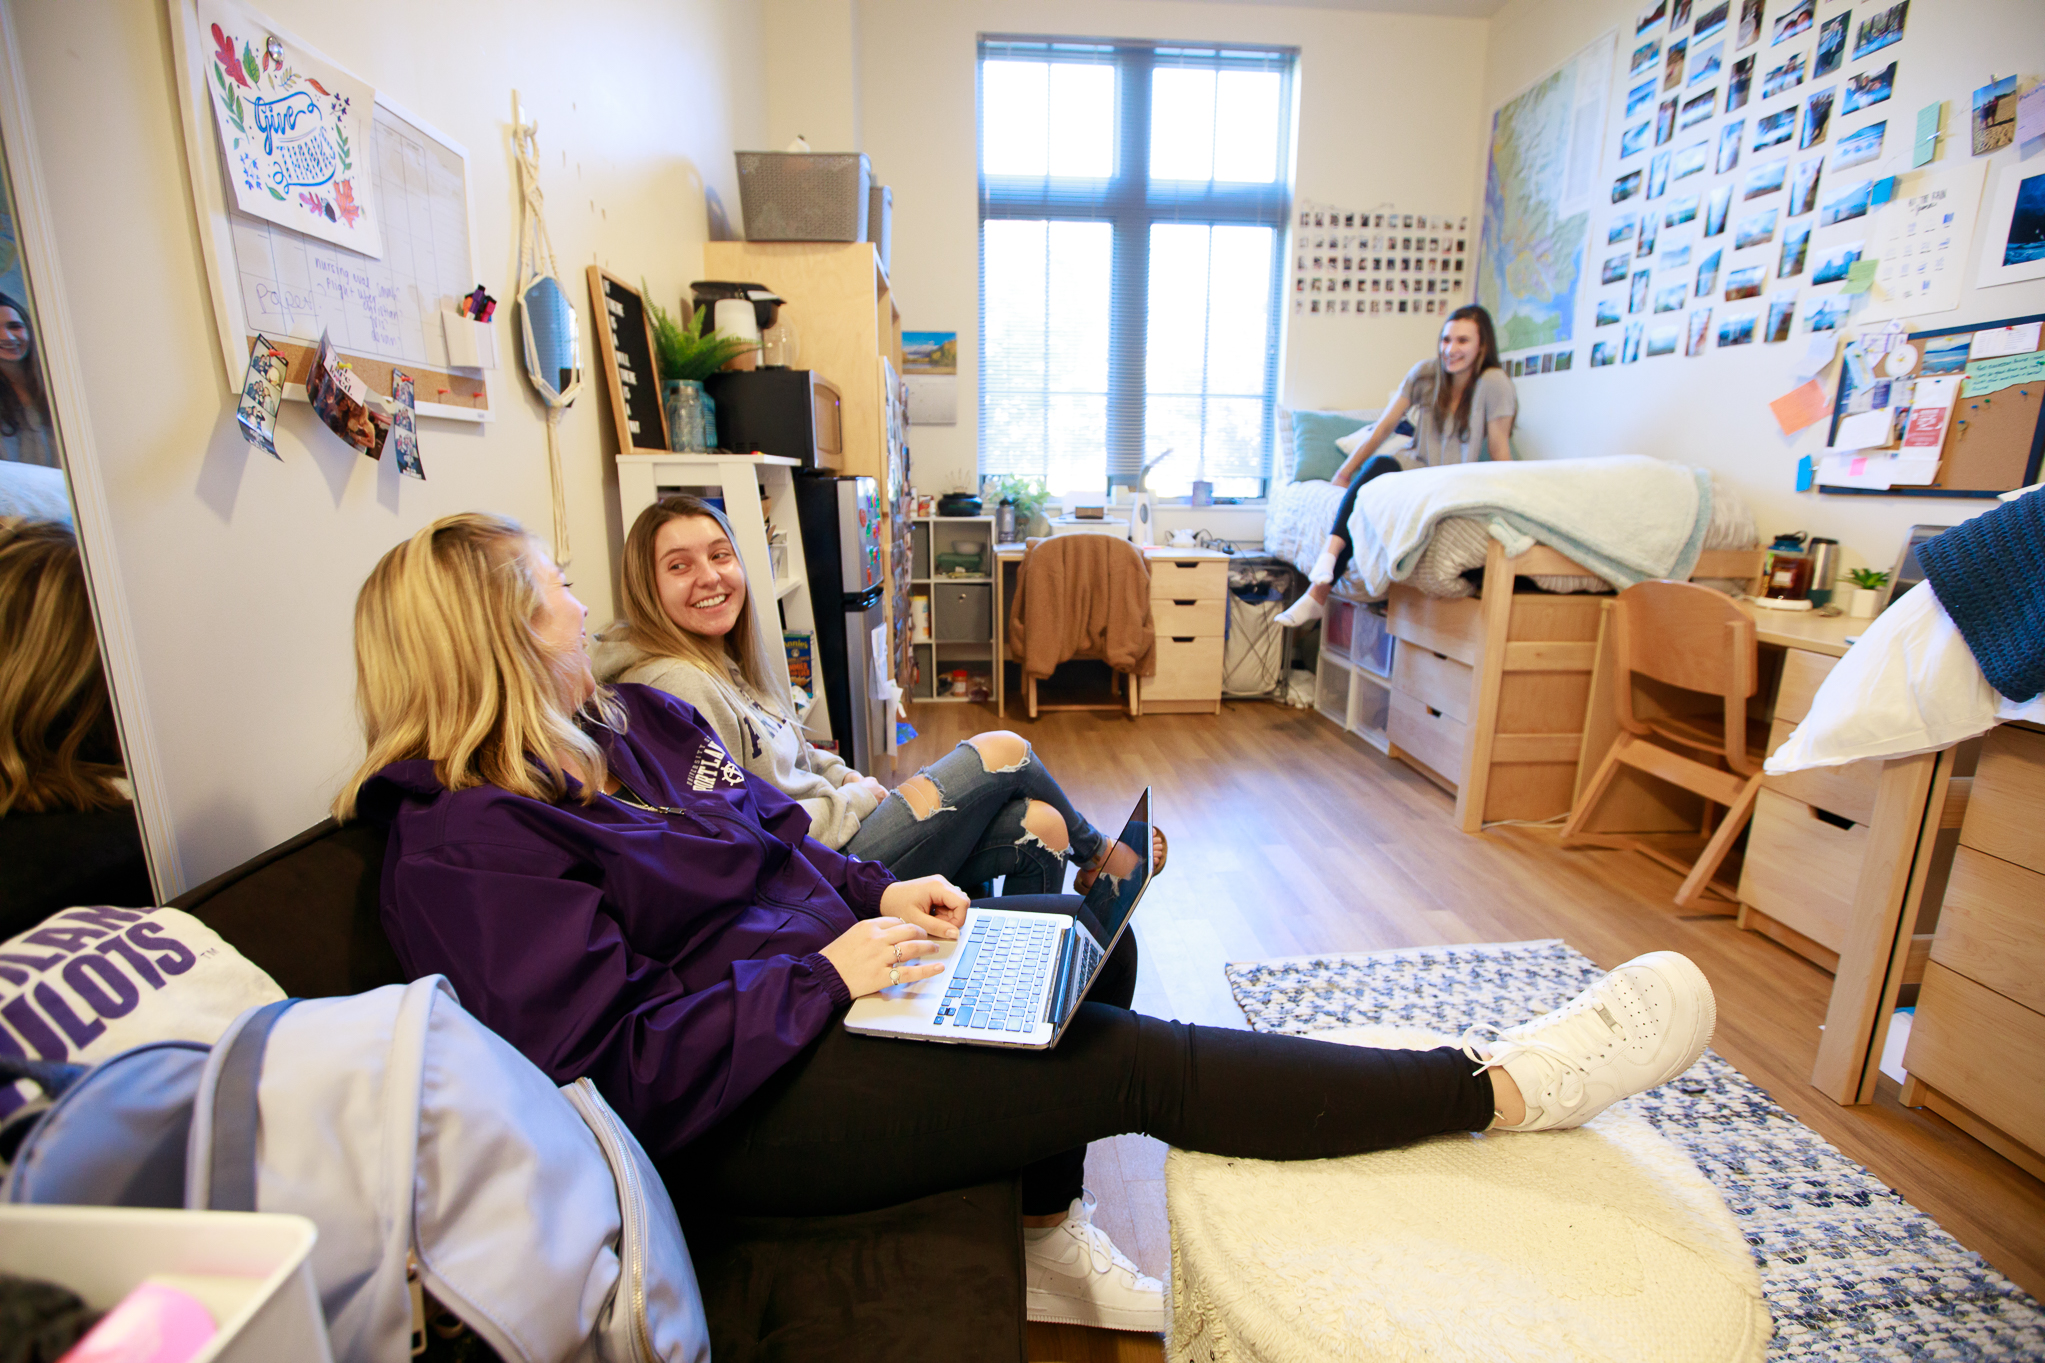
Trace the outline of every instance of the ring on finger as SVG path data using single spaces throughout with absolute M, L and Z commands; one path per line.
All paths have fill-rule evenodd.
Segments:
M 891 965 L 899 965 L 901 947 L 900 943 L 894 943 L 892 947 Z
M 891 967 L 889 971 L 890 986 L 900 985 L 901 981 L 901 970 L 897 967 Z

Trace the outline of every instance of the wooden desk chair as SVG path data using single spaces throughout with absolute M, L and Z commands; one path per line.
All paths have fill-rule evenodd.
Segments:
M 1754 623 L 1719 591 L 1685 582 L 1651 580 L 1626 589 L 1615 598 L 1611 618 L 1618 676 L 1614 699 L 1620 730 L 1560 835 L 1563 845 L 1602 845 L 1638 851 L 1685 876 L 1674 902 L 1688 908 L 1710 887 L 1733 899 L 1733 892 L 1712 885 L 1712 878 L 1752 814 L 1761 779 L 1762 753 L 1749 748 L 1747 706 L 1757 689 L 1758 649 Z M 1700 854 L 1689 864 L 1638 838 L 1585 831 L 1622 766 L 1695 792 L 1707 802 L 1700 834 L 1709 836 Z M 1634 700 L 1635 673 L 1684 690 L 1718 696 L 1722 704 L 1722 718 L 1637 715 Z M 1713 831 L 1713 806 L 1726 807 Z
M 1007 642 L 1010 656 L 1021 664 L 1028 717 L 1034 721 L 1040 710 L 1124 710 L 1132 720 L 1140 715 L 1139 667 L 1154 654 L 1154 632 L 1150 619 L 1149 565 L 1135 545 L 1103 535 L 1073 534 L 1030 541 L 1018 572 L 1015 594 L 1008 618 Z M 1113 669 L 1113 700 L 1039 704 L 1038 684 L 1064 662 L 1083 658 L 1101 659 Z M 1131 652 L 1131 640 L 1140 634 L 1142 647 Z

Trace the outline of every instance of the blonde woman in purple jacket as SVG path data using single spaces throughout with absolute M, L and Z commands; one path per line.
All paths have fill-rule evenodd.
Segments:
M 1574 1127 L 1620 1098 L 1676 1077 L 1702 1053 L 1715 1017 L 1709 984 L 1685 957 L 1662 951 L 1625 964 L 1564 1007 L 1480 1044 L 1421 1051 L 1379 1050 L 1164 1021 L 1128 1010 L 1137 962 L 1128 933 L 1051 1051 L 909 1044 L 850 1034 L 838 1021 L 852 998 L 941 973 L 934 939 L 956 938 L 968 899 L 940 876 L 908 881 L 816 842 L 802 807 L 736 765 L 690 706 L 647 686 L 598 687 L 590 667 L 583 610 L 542 548 L 512 521 L 469 514 L 438 521 L 386 555 L 363 587 L 355 613 L 358 698 L 368 754 L 335 801 L 337 818 L 368 817 L 390 829 L 382 890 L 382 922 L 407 972 L 447 974 L 465 1005 L 559 1083 L 589 1076 L 691 1203 L 751 1215 L 850 1214 L 1019 1173 L 1023 1181 L 1029 1314 L 1034 1318 L 1152 1332 L 1163 1327 L 1162 1294 L 1093 1224 L 1081 1182 L 1087 1141 L 1140 1130 L 1189 1149 L 1259 1159 L 1322 1158 L 1393 1146 L 1442 1132 Z M 1002 909 L 1089 914 L 1077 897 L 1005 897 Z

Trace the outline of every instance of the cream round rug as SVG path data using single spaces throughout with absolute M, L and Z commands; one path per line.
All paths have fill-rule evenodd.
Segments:
M 1576 1131 L 1448 1135 L 1396 1150 L 1324 1161 L 1266 1162 L 1172 1150 L 1165 1167 L 1173 1253 L 1167 1355 L 1174 1363 L 1300 1363 L 1324 1360 L 1759 1360 L 1772 1332 L 1759 1271 L 1730 1211 L 1690 1158 L 1622 1103 Z M 1454 1039 L 1407 1028 L 1345 1028 L 1313 1033 L 1321 1041 L 1426 1049 Z

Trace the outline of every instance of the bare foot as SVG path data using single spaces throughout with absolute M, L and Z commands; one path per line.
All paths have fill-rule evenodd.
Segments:
M 1118 880 L 1126 878 L 1137 868 L 1136 852 L 1118 839 L 1109 840 L 1103 856 L 1075 875 L 1074 888 L 1075 893 L 1085 894 L 1103 871 Z M 1152 875 L 1162 870 L 1168 857 L 1168 842 L 1162 831 L 1152 827 Z

